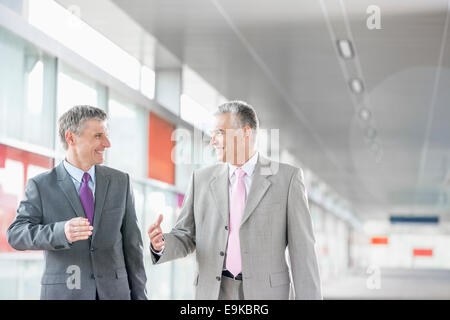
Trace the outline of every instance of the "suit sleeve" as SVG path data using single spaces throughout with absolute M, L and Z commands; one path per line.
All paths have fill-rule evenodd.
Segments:
M 147 280 L 144 266 L 143 249 L 143 243 L 135 209 L 134 197 L 130 179 L 131 178 L 127 175 L 128 182 L 127 185 L 127 191 L 126 210 L 121 230 L 123 239 L 123 248 L 125 261 L 132 300 L 147 300 L 146 282 Z
M 194 172 L 191 176 L 190 183 L 184 199 L 181 212 L 174 227 L 170 233 L 165 233 L 163 234 L 165 241 L 165 246 L 161 256 L 151 252 L 152 262 L 156 264 L 162 263 L 186 256 L 194 251 L 196 246 L 196 242 L 195 238 L 196 234 L 194 212 Z
M 20 203 L 14 220 L 7 230 L 7 240 L 11 247 L 17 250 L 59 250 L 70 249 L 71 245 L 67 241 L 64 230 L 64 226 L 67 221 L 63 221 L 47 224 L 43 224 L 43 212 L 38 185 L 32 178 L 27 183 L 25 191 L 25 199 Z
M 318 263 L 315 247 L 315 239 L 311 217 L 309 209 L 306 191 L 303 180 L 303 173 L 301 169 L 296 169 L 291 179 L 289 190 L 287 209 L 287 216 L 288 244 L 295 295 L 295 299 L 322 299 L 321 284 L 319 272 Z

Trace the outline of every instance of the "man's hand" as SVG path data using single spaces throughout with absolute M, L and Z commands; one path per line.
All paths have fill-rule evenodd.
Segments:
M 148 234 L 150 238 L 151 244 L 154 250 L 158 252 L 162 250 L 164 248 L 165 244 L 163 240 L 163 234 L 160 225 L 163 219 L 163 215 L 161 214 L 158 219 L 156 223 L 152 224 L 148 230 Z
M 77 218 L 74 218 L 66 222 L 64 226 L 65 235 L 67 240 L 72 243 L 81 240 L 87 240 L 92 233 L 93 228 L 90 224 L 88 219 L 80 217 Z

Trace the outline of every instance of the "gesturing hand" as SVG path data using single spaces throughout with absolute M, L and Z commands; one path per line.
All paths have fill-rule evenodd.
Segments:
M 163 215 L 161 213 L 158 218 L 157 222 L 151 225 L 148 230 L 148 234 L 150 238 L 151 244 L 154 250 L 159 252 L 160 251 L 164 248 L 165 243 L 163 240 L 163 234 L 160 225 L 163 219 Z
M 72 243 L 81 240 L 87 240 L 92 233 L 93 228 L 90 224 L 88 219 L 80 217 L 77 218 L 74 218 L 66 222 L 64 226 L 64 230 L 67 240 Z

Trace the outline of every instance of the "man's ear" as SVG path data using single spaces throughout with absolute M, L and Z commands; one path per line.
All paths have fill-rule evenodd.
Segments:
M 65 134 L 65 139 L 68 145 L 69 146 L 73 146 L 75 142 L 74 139 L 74 133 L 72 131 L 68 130 L 67 130 Z
M 252 130 L 250 126 L 244 126 L 243 131 L 244 129 L 244 136 L 246 137 L 250 137 L 252 133 Z

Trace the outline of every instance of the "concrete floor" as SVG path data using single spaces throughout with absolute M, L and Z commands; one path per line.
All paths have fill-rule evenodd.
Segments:
M 446 299 L 450 299 L 450 270 L 434 269 L 380 269 L 379 288 L 369 289 L 371 283 L 377 283 L 369 281 L 369 286 L 367 283 L 372 274 L 366 274 L 363 272 L 349 274 L 337 280 L 331 280 L 323 285 L 323 293 L 324 299 L 431 299 L 435 300 Z

